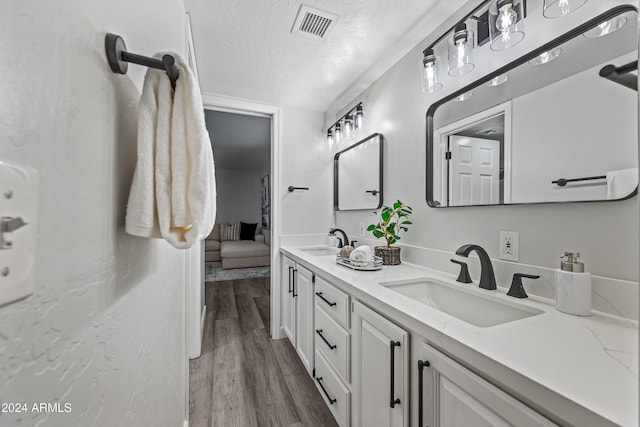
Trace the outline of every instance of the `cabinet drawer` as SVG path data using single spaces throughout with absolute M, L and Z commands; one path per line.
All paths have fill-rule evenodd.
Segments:
M 315 299 L 317 304 L 328 313 L 344 327 L 348 329 L 349 327 L 349 314 L 350 310 L 349 301 L 349 295 L 341 291 L 320 277 L 317 276 L 315 286 Z
M 350 410 L 351 400 L 350 392 L 329 366 L 327 361 L 320 353 L 316 351 L 316 372 L 314 381 L 323 399 L 329 408 L 332 414 L 340 427 L 348 427 L 350 424 Z
M 350 378 L 350 333 L 343 328 L 322 309 L 320 308 L 318 300 L 316 301 L 315 310 L 315 347 L 317 351 L 323 354 L 328 362 L 345 382 L 349 384 Z

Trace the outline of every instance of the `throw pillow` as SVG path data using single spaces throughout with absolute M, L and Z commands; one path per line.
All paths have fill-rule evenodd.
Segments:
M 255 238 L 257 223 L 248 223 L 240 222 L 240 240 L 255 240 Z
M 235 241 L 239 240 L 240 236 L 240 226 L 239 222 L 234 224 L 225 224 L 224 230 L 221 234 L 221 241 Z

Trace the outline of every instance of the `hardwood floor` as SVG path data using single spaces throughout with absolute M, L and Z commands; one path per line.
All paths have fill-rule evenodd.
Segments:
M 206 283 L 205 290 L 207 312 L 201 357 L 190 361 L 189 427 L 302 426 L 317 427 L 337 425 L 329 410 L 288 340 L 272 340 L 268 335 L 270 302 L 269 293 L 269 277 Z

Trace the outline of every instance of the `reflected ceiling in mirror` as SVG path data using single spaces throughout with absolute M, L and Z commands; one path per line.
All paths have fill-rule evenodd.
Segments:
M 612 200 L 629 198 L 637 193 L 638 169 L 638 92 L 624 85 L 600 76 L 600 71 L 607 65 L 621 66 L 632 64 L 633 71 L 618 75 L 618 80 L 632 86 L 637 79 L 637 13 L 632 6 L 622 6 L 603 14 L 487 76 L 433 104 L 427 114 L 427 203 L 433 207 L 441 207 Z M 470 93 L 474 96 L 461 100 L 461 95 Z
M 382 134 L 375 133 L 338 153 L 334 156 L 334 209 L 339 210 L 358 210 L 377 209 L 382 206 L 383 194 L 383 138 Z

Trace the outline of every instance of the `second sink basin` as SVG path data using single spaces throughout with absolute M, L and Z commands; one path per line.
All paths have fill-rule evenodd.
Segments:
M 317 246 L 319 247 L 314 247 L 298 248 L 302 251 L 311 255 L 318 256 L 326 256 L 331 255 L 335 256 L 338 252 L 338 248 L 327 246 Z
M 541 314 L 543 311 L 530 307 L 496 298 L 491 295 L 484 295 L 474 289 L 465 289 L 456 285 L 449 284 L 433 279 L 422 279 L 408 282 L 395 282 L 381 283 L 387 288 L 473 325 L 481 327 L 493 326 Z

